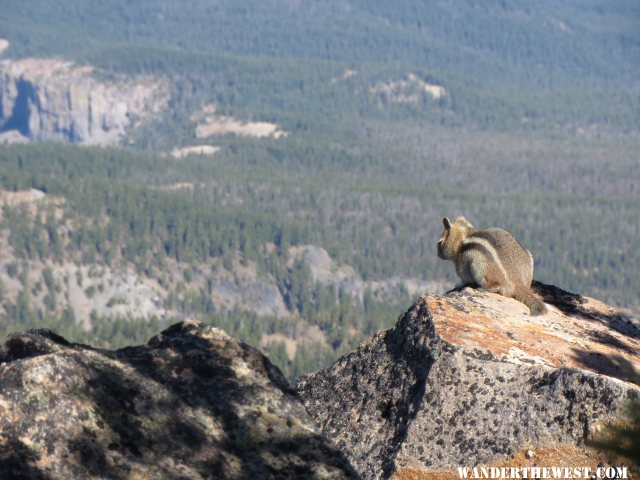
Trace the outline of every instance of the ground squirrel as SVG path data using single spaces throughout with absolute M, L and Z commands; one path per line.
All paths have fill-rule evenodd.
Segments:
M 545 304 L 532 293 L 530 287 L 532 281 L 534 261 L 531 253 L 526 249 L 508 232 L 499 228 L 477 229 L 462 216 L 458 216 L 453 223 L 447 218 L 443 218 L 444 230 L 437 244 L 438 256 L 442 259 L 454 261 L 456 271 L 461 280 L 454 290 L 467 286 L 479 286 L 489 291 L 513 298 L 528 306 L 532 315 L 540 315 L 547 311 Z

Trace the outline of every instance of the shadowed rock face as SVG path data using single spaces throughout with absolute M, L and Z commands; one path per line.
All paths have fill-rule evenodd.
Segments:
M 70 343 L 46 329 L 8 336 L 0 347 L 0 478 L 67 479 L 75 478 L 240 479 L 280 479 L 299 478 L 328 479 L 358 478 L 343 454 L 320 433 L 280 371 L 255 349 L 235 341 L 220 330 L 190 321 L 176 324 L 151 339 L 146 346 L 129 347 L 113 352 Z
M 137 126 L 146 118 L 160 112 L 166 105 L 168 98 L 168 88 L 156 79 L 147 76 L 134 79 L 120 78 L 116 81 L 98 80 L 93 74 L 92 67 L 79 67 L 63 60 L 26 58 L 21 60 L 0 60 L 0 140 L 7 142 L 20 142 L 28 140 L 59 141 L 89 145 L 117 145 L 128 130 Z
M 302 378 L 296 386 L 308 410 L 329 437 L 345 452 L 358 472 L 366 479 L 387 478 L 403 466 L 431 471 L 499 462 L 523 449 L 550 446 L 583 447 L 586 439 L 605 421 L 622 415 L 626 400 L 640 397 L 640 389 L 632 383 L 640 371 L 640 330 L 637 323 L 623 313 L 592 299 L 536 283 L 535 288 L 551 309 L 546 316 L 530 317 L 527 307 L 512 299 L 470 289 L 444 296 L 425 295 L 401 317 L 394 328 L 379 333 L 326 369 Z

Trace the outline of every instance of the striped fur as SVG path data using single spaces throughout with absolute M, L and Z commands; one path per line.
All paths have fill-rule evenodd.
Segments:
M 517 299 L 529 307 L 533 316 L 546 312 L 545 304 L 532 294 L 530 288 L 533 277 L 534 260 L 531 252 L 526 249 L 508 232 L 499 228 L 476 229 L 463 217 L 458 217 L 453 223 L 447 218 L 443 219 L 445 228 L 438 242 L 438 254 L 440 258 L 453 261 L 461 281 L 457 288 L 469 285 L 477 285 L 489 291 Z

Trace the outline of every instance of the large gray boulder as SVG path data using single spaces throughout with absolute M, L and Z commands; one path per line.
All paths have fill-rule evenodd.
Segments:
M 358 472 L 366 479 L 388 478 L 395 473 L 400 478 L 419 478 L 418 473 L 453 471 L 459 466 L 494 465 L 507 461 L 524 450 L 583 451 L 586 440 L 602 429 L 607 421 L 623 416 L 626 401 L 639 398 L 636 373 L 640 371 L 640 327 L 624 313 L 592 299 L 539 284 L 537 288 L 551 308 L 549 314 L 539 317 L 529 316 L 527 307 L 512 299 L 470 289 L 445 296 L 424 295 L 400 318 L 394 328 L 380 332 L 327 368 L 300 379 L 297 388 L 308 410 L 329 437 L 345 452 Z M 402 476 L 402 472 L 411 470 L 411 475 Z
M 147 345 L 108 351 L 70 343 L 46 329 L 8 336 L 0 346 L 0 478 L 63 479 L 99 478 L 114 479 L 353 479 L 358 477 L 342 452 L 323 436 L 282 374 L 257 350 L 234 340 L 220 330 L 191 320 L 174 325 L 151 339 Z

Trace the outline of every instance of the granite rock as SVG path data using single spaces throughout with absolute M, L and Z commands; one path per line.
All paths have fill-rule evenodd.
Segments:
M 377 334 L 327 368 L 299 379 L 297 388 L 308 410 L 329 437 L 345 452 L 358 472 L 366 479 L 388 478 L 402 467 L 427 471 L 451 471 L 460 466 L 489 465 L 506 459 L 525 449 L 545 448 L 550 446 L 578 448 L 605 422 L 622 416 L 626 401 L 640 398 L 640 389 L 634 383 L 640 370 L 640 329 L 637 322 L 624 313 L 595 300 L 537 283 L 535 288 L 549 306 L 549 314 L 538 317 L 530 316 L 526 307 L 515 300 L 471 289 L 442 296 L 424 294 L 398 321 L 395 327 Z
M 0 346 L 0 478 L 63 479 L 79 478 L 212 479 L 287 479 L 291 478 L 334 479 L 359 478 L 343 454 L 323 436 L 280 371 L 257 350 L 234 340 L 222 331 L 195 321 L 186 321 L 170 327 L 150 340 L 148 344 L 111 351 L 70 343 L 48 330 L 35 330 L 8 336 Z

